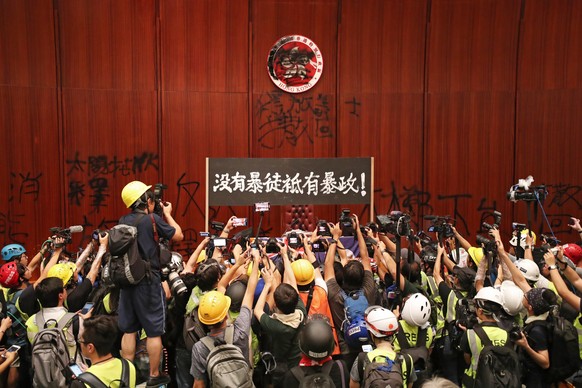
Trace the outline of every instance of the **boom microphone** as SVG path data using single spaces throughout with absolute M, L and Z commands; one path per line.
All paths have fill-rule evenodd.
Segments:
M 75 226 L 70 226 L 68 229 L 70 233 L 78 233 L 83 232 L 84 229 L 83 226 L 79 225 L 73 225 Z

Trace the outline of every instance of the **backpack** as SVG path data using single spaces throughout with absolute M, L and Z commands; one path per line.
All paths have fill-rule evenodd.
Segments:
M 226 326 L 224 338 L 226 343 L 216 346 L 212 337 L 206 336 L 200 340 L 210 351 L 207 360 L 207 366 L 206 370 L 208 374 L 210 382 L 210 387 L 217 388 L 249 388 L 254 387 L 252 380 L 252 370 L 248 362 L 239 347 L 233 344 L 234 340 L 234 325 Z
M 473 329 L 475 333 L 480 339 L 484 347 L 480 353 L 473 387 L 478 388 L 495 388 L 499 387 L 510 388 L 521 388 L 521 381 L 520 362 L 517 354 L 512 347 L 509 337 L 505 346 L 494 346 L 482 327 L 477 325 Z
M 11 325 L 12 334 L 8 336 L 6 341 L 7 345 L 11 345 L 26 346 L 28 343 L 27 335 L 26 318 L 20 311 L 17 307 L 16 303 L 21 294 L 22 294 L 23 290 L 19 290 L 11 295 L 9 299 L 6 303 L 6 316 L 12 318 L 12 327 Z
M 410 374 L 412 363 L 411 356 L 397 355 L 396 360 L 392 360 L 385 356 L 376 356 L 374 360 L 370 361 L 367 353 L 360 353 L 357 362 L 361 372 L 363 369 L 363 378 L 360 385 L 363 388 L 400 388 L 404 386 L 404 380 L 402 376 L 402 363 L 406 363 L 407 367 L 406 369 L 407 381 Z
M 104 267 L 102 276 L 104 280 L 110 281 L 115 285 L 121 288 L 127 287 L 138 284 L 141 280 L 149 274 L 150 267 L 150 263 L 142 258 L 140 254 L 137 241 L 138 231 L 136 226 L 146 214 L 139 213 L 134 221 L 133 225 L 119 224 L 109 230 L 109 251 L 110 255 L 108 261 Z
M 67 384 L 64 372 L 72 360 L 70 359 L 65 332 L 73 323 L 73 332 L 78 331 L 78 327 L 74 321 L 77 314 L 68 312 L 64 314 L 58 321 L 54 327 L 49 327 L 48 323 L 55 320 L 46 321 L 40 312 L 35 315 L 35 322 L 39 330 L 32 342 L 32 358 L 33 380 L 33 387 L 49 388 L 66 386 Z M 76 348 L 75 358 L 77 353 Z
M 570 321 L 560 316 L 550 316 L 546 321 L 535 321 L 526 326 L 523 330 L 527 333 L 536 325 L 543 325 L 547 327 L 548 337 L 548 348 L 550 360 L 550 367 L 545 370 L 545 382 L 549 384 L 561 381 L 570 376 L 579 369 L 581 362 L 577 330 Z
M 345 342 L 351 347 L 358 347 L 363 343 L 367 342 L 368 336 L 364 318 L 365 311 L 368 307 L 368 301 L 364 293 L 363 289 L 346 294 L 342 289 L 341 295 L 344 303 L 345 319 L 342 324 L 342 330 Z
M 429 352 L 426 346 L 427 329 L 418 329 L 416 345 L 412 348 L 401 325 L 399 323 L 399 329 L 396 335 L 396 337 L 400 346 L 400 353 L 408 355 L 412 358 L 415 369 L 423 374 L 429 375 L 430 367 L 430 363 Z
M 306 374 L 306 370 L 298 365 L 290 370 L 292 374 L 299 383 L 299 388 L 344 388 L 342 387 L 337 387 L 330 376 L 330 373 L 334 363 L 337 363 L 343 376 L 344 374 L 344 368 L 341 361 L 335 360 L 337 361 L 328 361 L 314 373 Z
M 207 336 L 208 333 L 206 331 L 203 324 L 199 321 L 198 314 L 198 308 L 195 308 L 191 313 L 186 315 L 184 319 L 184 323 L 182 333 L 186 348 L 190 353 L 195 343 L 201 339 Z
M 76 377 L 76 381 L 77 380 L 88 385 L 92 388 L 108 388 L 97 376 L 90 372 L 85 372 Z M 121 358 L 122 366 L 122 370 L 121 375 L 119 379 L 113 381 L 119 381 L 119 388 L 130 388 L 130 373 L 129 362 L 128 360 Z

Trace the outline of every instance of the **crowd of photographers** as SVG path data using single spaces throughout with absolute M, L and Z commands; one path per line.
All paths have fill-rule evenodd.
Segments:
M 400 212 L 377 216 L 377 222 L 360 225 L 358 217 L 344 209 L 337 222 L 320 221 L 312 232 L 293 228 L 281 238 L 262 236 L 254 238 L 243 220 L 233 217 L 225 223 L 213 222 L 211 230 L 187 259 L 170 249 L 171 242 L 183 239 L 181 228 L 171 215 L 172 205 L 160 200 L 159 190 L 135 180 L 123 188 L 122 199 L 131 211 L 119 221 L 135 228 L 139 253 L 148 263 L 145 275 L 132 286 L 119 287 L 107 273 L 113 231 L 95 233 L 91 242 L 77 255 L 66 251 L 75 227 L 51 230 L 52 235 L 30 261 L 24 246 L 10 243 L 1 250 L 4 263 L 0 268 L 2 311 L 0 337 L 4 348 L 0 362 L 0 387 L 46 386 L 109 387 L 131 386 L 222 387 L 365 387 L 384 386 L 445 387 L 504 386 L 511 387 L 582 386 L 581 356 L 582 352 L 582 249 L 577 235 L 568 245 L 547 236 L 538 237 L 524 225 L 515 223 L 507 241 L 499 229 L 501 214 L 495 213 L 495 224 L 483 226 L 489 233 L 471 245 L 445 217 L 428 216 L 431 225 L 426 232 L 413 233 L 408 215 Z M 572 218 L 571 229 L 582 235 L 580 220 Z M 33 283 L 31 274 L 39 268 L 39 276 Z

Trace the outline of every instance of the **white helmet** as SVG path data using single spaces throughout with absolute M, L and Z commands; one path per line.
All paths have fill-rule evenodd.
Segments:
M 509 315 L 514 316 L 518 314 L 523 308 L 523 302 L 524 292 L 517 286 L 511 281 L 503 281 L 500 290 L 503 296 L 503 308 Z
M 527 259 L 523 259 L 516 262 L 517 267 L 523 274 L 526 280 L 536 282 L 539 280 L 540 273 L 538 265 L 532 260 Z
M 389 310 L 380 306 L 375 305 L 367 308 L 364 316 L 367 329 L 376 337 L 384 337 L 394 335 L 398 330 L 398 320 L 394 314 Z
M 425 296 L 420 293 L 416 293 L 409 297 L 409 298 L 404 305 L 401 316 L 407 323 L 414 326 L 423 327 L 428 321 L 430 317 L 431 313 L 431 306 L 429 300 Z
M 479 291 L 474 298 L 476 300 L 489 301 L 497 304 L 501 306 L 503 305 L 503 297 L 500 291 L 493 287 L 482 287 Z

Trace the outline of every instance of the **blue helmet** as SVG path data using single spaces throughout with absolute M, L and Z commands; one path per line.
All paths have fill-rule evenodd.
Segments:
M 7 261 L 6 262 L 10 261 L 14 258 L 26 252 L 25 248 L 22 245 L 18 244 L 9 244 L 4 247 L 1 252 L 3 260 Z
M 368 332 L 365 321 L 363 317 L 359 316 L 353 319 L 351 323 L 347 320 L 344 321 L 343 326 L 343 330 L 345 342 L 352 348 L 360 348 L 362 345 L 367 343 L 369 339 Z

